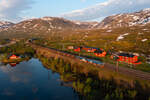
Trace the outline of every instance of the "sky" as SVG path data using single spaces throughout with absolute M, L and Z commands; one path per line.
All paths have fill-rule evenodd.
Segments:
M 0 20 L 7 20 L 16 22 L 19 21 L 26 19 L 33 18 L 37 18 L 46 16 L 63 17 L 67 19 L 73 20 L 86 21 L 100 20 L 105 17 L 115 14 L 133 12 L 138 11 L 145 8 L 150 8 L 150 0 L 0 0 Z

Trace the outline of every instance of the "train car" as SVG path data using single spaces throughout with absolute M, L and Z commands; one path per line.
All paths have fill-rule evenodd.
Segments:
M 102 49 L 98 49 L 100 50 L 97 50 L 93 53 L 98 57 L 105 57 L 107 53 L 107 52 Z

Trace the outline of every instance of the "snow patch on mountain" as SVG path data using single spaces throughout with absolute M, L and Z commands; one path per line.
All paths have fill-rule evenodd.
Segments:
M 143 35 L 145 33 L 138 33 L 138 35 Z
M 97 28 L 105 29 L 109 28 L 109 29 L 113 28 L 124 27 L 129 27 L 131 26 L 142 25 L 140 26 L 150 23 L 150 8 L 148 8 L 143 10 L 142 10 L 138 12 L 131 13 L 119 14 L 107 17 L 101 22 L 96 26 L 94 27 Z
M 145 42 L 149 39 L 144 39 L 140 41 Z
M 112 30 L 108 30 L 105 32 L 112 32 Z
M 146 8 L 141 11 L 148 12 L 150 11 L 150 8 Z
M 116 41 L 119 41 L 125 38 L 124 36 L 130 35 L 128 34 L 130 33 L 126 33 L 124 34 L 123 34 L 118 37 L 117 37 Z
M 50 17 L 44 17 L 40 19 L 47 21 L 52 21 L 54 19 Z

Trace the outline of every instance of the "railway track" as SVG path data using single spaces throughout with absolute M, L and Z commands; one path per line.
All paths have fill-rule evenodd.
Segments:
M 130 68 L 120 67 L 119 66 L 118 73 L 127 75 L 131 77 L 133 77 L 144 80 L 149 80 L 150 82 L 150 73 L 145 72 L 137 70 L 136 70 Z M 116 66 L 111 64 L 105 64 L 105 68 L 107 68 L 111 70 L 116 71 Z

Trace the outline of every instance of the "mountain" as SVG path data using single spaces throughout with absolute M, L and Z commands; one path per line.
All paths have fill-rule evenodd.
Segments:
M 97 22 L 85 22 L 73 21 L 67 20 L 63 18 L 55 17 L 45 17 L 41 18 L 38 18 L 25 20 L 14 25 L 6 29 L 1 30 L 0 32 L 2 33 L 17 34 L 15 33 L 22 34 L 20 33 L 31 34 L 45 34 L 49 33 L 48 34 L 53 32 L 53 33 L 55 32 L 56 33 L 60 31 L 69 30 L 73 30 L 86 29 L 91 28 L 98 24 Z
M 3 28 L 7 28 L 15 24 L 7 21 L 0 21 L 0 29 Z
M 131 13 L 119 14 L 107 17 L 101 22 L 96 26 L 93 28 L 100 28 L 105 29 L 110 28 L 108 29 L 112 28 L 123 27 L 127 27 L 139 25 L 144 25 L 148 23 L 150 23 L 150 8 L 148 8 L 143 10 L 142 10 L 138 12 Z
M 0 29 L 0 38 L 31 38 L 35 37 L 40 38 L 44 37 L 44 39 L 49 39 L 47 40 L 55 41 L 54 43 L 66 42 L 66 44 L 71 43 L 76 43 L 79 45 L 83 44 L 87 46 L 95 47 L 104 48 L 108 49 L 113 48 L 116 50 L 124 51 L 131 52 L 129 51 L 142 53 L 147 54 L 149 54 L 150 52 L 150 9 L 145 9 L 138 12 L 132 13 L 121 14 L 110 16 L 106 18 L 101 22 L 100 23 L 94 22 L 84 22 L 67 20 L 63 18 L 53 17 L 47 17 L 32 19 L 25 20 L 15 24 L 9 26 L 9 24 L 0 24 L 3 25 L 7 25 L 10 27 L 4 28 L 4 27 Z
M 99 33 L 103 33 L 102 29 L 106 29 L 107 30 L 104 34 L 110 33 L 114 34 L 113 29 L 113 28 L 117 28 L 118 31 L 120 27 L 121 28 L 128 27 L 133 27 L 142 26 L 141 29 L 141 30 L 145 30 L 145 26 L 150 23 L 150 8 L 148 8 L 137 12 L 131 13 L 119 14 L 107 17 L 101 22 L 100 23 L 96 22 L 87 22 L 73 21 L 62 18 L 56 17 L 47 17 L 31 19 L 25 20 L 15 24 L 7 22 L 0 24 L 1 27 L 0 32 L 1 37 L 5 35 L 5 37 L 12 36 L 23 36 L 27 35 L 45 36 L 49 35 L 50 37 L 52 33 L 52 37 L 53 36 L 57 34 L 58 36 L 62 35 L 61 36 L 77 33 L 77 34 L 79 33 L 78 30 L 82 32 L 83 30 L 83 32 L 91 30 L 100 29 Z M 94 31 L 93 34 L 95 34 Z M 135 29 L 137 29 L 136 27 Z M 149 30 L 148 28 L 147 30 Z

